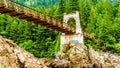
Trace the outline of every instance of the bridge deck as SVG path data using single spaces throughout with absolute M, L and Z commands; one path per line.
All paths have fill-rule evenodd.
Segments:
M 48 16 L 42 14 L 34 10 L 27 7 L 22 6 L 9 0 L 7 0 L 6 4 L 3 0 L 0 0 L 0 13 L 5 14 L 7 14 L 11 16 L 14 16 L 20 19 L 24 19 L 24 20 L 32 22 L 36 24 L 41 25 L 46 27 L 57 31 L 63 33 L 70 34 L 74 34 L 75 32 L 75 28 L 68 26 L 66 28 L 64 27 L 62 22 L 56 20 Z

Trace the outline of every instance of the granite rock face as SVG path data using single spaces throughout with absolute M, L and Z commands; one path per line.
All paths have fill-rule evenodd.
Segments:
M 43 61 L 40 61 L 40 59 L 36 58 L 31 54 L 28 52 L 27 52 L 19 47 L 14 43 L 10 40 L 4 39 L 0 37 L 0 68 L 120 68 L 120 56 L 117 54 L 112 54 L 108 52 L 98 52 L 91 48 L 87 48 L 84 44 L 77 43 L 73 43 L 71 42 L 67 44 L 64 45 L 64 49 L 60 52 L 57 54 L 57 58 L 56 59 L 52 59 L 51 61 L 47 60 L 47 58 L 41 60 Z M 47 62 L 49 61 L 49 63 Z
M 64 45 L 64 50 L 63 48 L 62 52 L 60 52 L 58 56 L 59 56 L 58 61 L 56 61 L 51 63 L 55 65 L 53 66 L 56 66 L 56 68 L 60 68 L 60 66 L 65 66 L 65 65 L 62 65 L 62 63 L 66 64 L 66 65 L 66 67 L 71 68 L 120 68 L 120 56 L 116 55 L 118 54 L 113 54 L 106 52 L 98 52 L 91 48 L 88 48 L 82 44 L 78 43 L 70 43 L 72 42 L 69 43 Z M 58 62 L 60 62 L 62 60 L 61 65 L 58 65 Z M 63 61 L 64 58 L 64 63 Z
M 47 68 L 45 64 L 44 63 L 44 62 L 38 60 L 40 59 L 35 58 L 33 55 L 28 52 L 27 52 L 19 47 L 17 46 L 19 45 L 17 45 L 10 40 L 4 39 L 1 37 L 0 38 L 0 68 Z

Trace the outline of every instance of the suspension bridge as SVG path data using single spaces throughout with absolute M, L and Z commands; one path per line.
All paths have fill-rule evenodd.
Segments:
M 82 31 L 80 24 L 79 12 L 78 12 L 71 14 L 64 14 L 63 19 L 64 17 L 63 22 L 58 21 L 50 16 L 43 14 L 35 10 L 28 7 L 22 5 L 18 3 L 14 2 L 11 0 L 0 0 L 0 13 L 2 14 L 6 14 L 13 17 L 17 17 L 18 19 L 22 19 L 28 21 L 28 22 L 32 22 L 36 24 L 44 26 L 49 29 L 52 29 L 61 33 L 61 51 L 63 48 L 62 44 L 63 45 L 66 43 L 70 42 L 72 40 L 77 40 L 78 42 L 83 44 L 83 34 L 84 36 L 85 37 L 90 38 L 89 33 L 83 32 Z M 67 24 L 69 19 L 71 18 L 74 18 L 76 22 L 76 28 L 74 27 L 72 27 Z
M 0 13 L 4 14 L 8 14 L 8 15 L 16 17 L 20 19 L 23 19 L 27 21 L 32 22 L 36 24 L 44 26 L 50 29 L 52 29 L 62 33 L 69 34 L 74 34 L 75 32 L 75 28 L 69 26 L 65 27 L 62 25 L 65 23 L 56 20 L 53 18 L 47 15 L 45 15 L 39 12 L 25 6 L 24 6 L 12 1 L 13 0 L 0 0 Z

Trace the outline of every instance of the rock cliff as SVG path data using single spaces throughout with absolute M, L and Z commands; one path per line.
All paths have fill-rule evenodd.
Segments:
M 57 54 L 59 58 L 54 60 L 51 64 L 52 65 L 56 68 L 66 67 L 71 68 L 120 68 L 120 56 L 116 55 L 118 54 L 113 54 L 106 52 L 98 52 L 91 48 L 88 48 L 82 44 L 78 43 L 68 43 L 70 44 L 66 44 L 65 43 L 64 48 L 59 54 Z
M 45 64 L 41 61 L 38 61 L 40 60 L 36 58 L 31 54 L 27 52 L 19 47 L 17 46 L 19 45 L 17 45 L 10 40 L 4 39 L 1 37 L 0 38 L 0 68 L 47 68 Z
M 70 42 L 70 43 L 64 45 L 64 49 L 60 52 L 57 54 L 57 58 L 55 59 L 49 60 L 46 58 L 45 58 L 41 60 L 37 58 L 36 58 L 31 54 L 28 52 L 27 52 L 19 47 L 18 46 L 18 45 L 14 43 L 10 40 L 6 39 L 3 39 L 1 36 L 0 39 L 0 68 L 120 68 L 120 56 L 116 54 L 112 54 L 108 52 L 98 52 L 91 48 L 89 48 L 85 46 L 82 44 L 78 43 L 74 43 Z

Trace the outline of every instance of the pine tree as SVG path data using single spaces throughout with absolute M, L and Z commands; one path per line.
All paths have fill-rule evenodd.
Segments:
M 59 13 L 62 14 L 65 12 L 64 0 L 60 0 L 59 5 L 59 11 L 60 9 Z
M 92 2 L 95 6 L 97 4 L 98 0 L 92 0 Z
M 69 2 L 71 9 L 70 11 L 78 11 L 79 9 L 79 0 L 69 0 Z
M 60 16 L 59 18 L 62 22 L 63 19 L 61 15 L 65 12 L 65 4 L 64 0 L 59 0 L 59 7 L 58 11 Z

